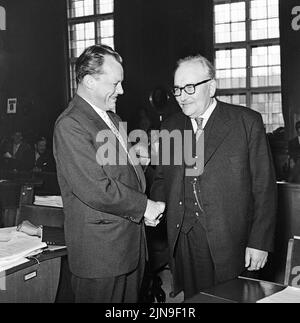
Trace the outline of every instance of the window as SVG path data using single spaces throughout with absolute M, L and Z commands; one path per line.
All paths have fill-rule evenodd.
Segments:
M 88 46 L 96 44 L 105 44 L 114 48 L 114 37 L 113 0 L 68 0 L 68 14 L 69 36 L 69 47 L 70 69 L 70 83 L 71 95 L 73 96 L 76 89 L 75 66 L 76 59 L 83 51 Z
M 225 102 L 247 106 L 261 113 L 267 132 L 271 132 L 277 128 L 284 125 L 281 107 L 281 79 L 280 56 L 279 33 L 279 7 L 278 0 L 214 0 L 214 32 L 215 54 L 216 77 L 218 86 L 217 97 Z

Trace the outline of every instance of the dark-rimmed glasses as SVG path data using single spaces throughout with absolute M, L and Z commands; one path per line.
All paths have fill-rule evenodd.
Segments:
M 194 94 L 196 89 L 196 86 L 206 83 L 212 79 L 207 79 L 202 81 L 201 81 L 195 84 L 188 84 L 183 87 L 173 87 L 173 93 L 175 97 L 181 96 L 182 90 L 186 91 L 184 92 L 190 95 Z

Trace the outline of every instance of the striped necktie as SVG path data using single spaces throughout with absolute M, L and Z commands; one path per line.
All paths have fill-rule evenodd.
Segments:
M 137 177 L 140 182 L 140 177 L 136 168 L 136 165 L 134 161 L 134 156 L 131 156 L 130 151 L 131 153 L 130 147 L 128 147 L 127 142 L 127 137 L 126 138 L 126 142 L 125 139 L 121 133 L 118 129 L 114 123 L 118 121 L 115 118 L 114 113 L 110 111 L 108 111 L 106 115 L 104 120 L 115 135 L 125 151 L 128 157 L 128 159 L 130 163 L 133 167 L 137 176 Z M 128 135 L 124 133 L 123 132 L 124 137 Z
M 196 140 L 198 140 L 200 136 L 204 131 L 202 126 L 204 118 L 200 117 L 196 117 L 195 120 L 197 124 L 196 136 Z

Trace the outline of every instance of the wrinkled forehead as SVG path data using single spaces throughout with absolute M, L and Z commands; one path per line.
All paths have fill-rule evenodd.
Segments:
M 209 77 L 208 68 L 203 64 L 199 62 L 195 62 L 191 61 L 192 62 L 185 62 L 180 64 L 175 72 L 174 77 L 174 85 L 182 86 L 183 85 L 191 83 L 196 83 Z

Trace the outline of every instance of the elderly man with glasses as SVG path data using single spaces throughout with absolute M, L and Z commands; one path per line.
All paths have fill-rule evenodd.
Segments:
M 179 60 L 175 71 L 173 93 L 182 111 L 165 120 L 161 129 L 170 131 L 179 130 L 183 138 L 190 129 L 192 141 L 182 140 L 182 145 L 171 147 L 170 151 L 178 154 L 180 149 L 184 152 L 189 148 L 193 153 L 194 162 L 202 158 L 203 163 L 192 165 L 185 160 L 179 165 L 175 163 L 165 166 L 163 162 L 158 165 L 154 182 L 151 191 L 151 199 L 166 202 L 166 211 L 170 261 L 174 282 L 174 293 L 184 291 L 184 298 L 188 299 L 200 291 L 216 284 L 236 277 L 241 274 L 256 271 L 264 267 L 268 256 L 268 252 L 272 251 L 274 234 L 276 201 L 276 181 L 270 152 L 261 116 L 260 114 L 247 108 L 224 103 L 215 99 L 216 85 L 214 66 L 205 58 L 199 55 Z M 203 149 L 197 150 L 198 139 L 202 137 Z M 161 154 L 164 148 L 160 145 Z

